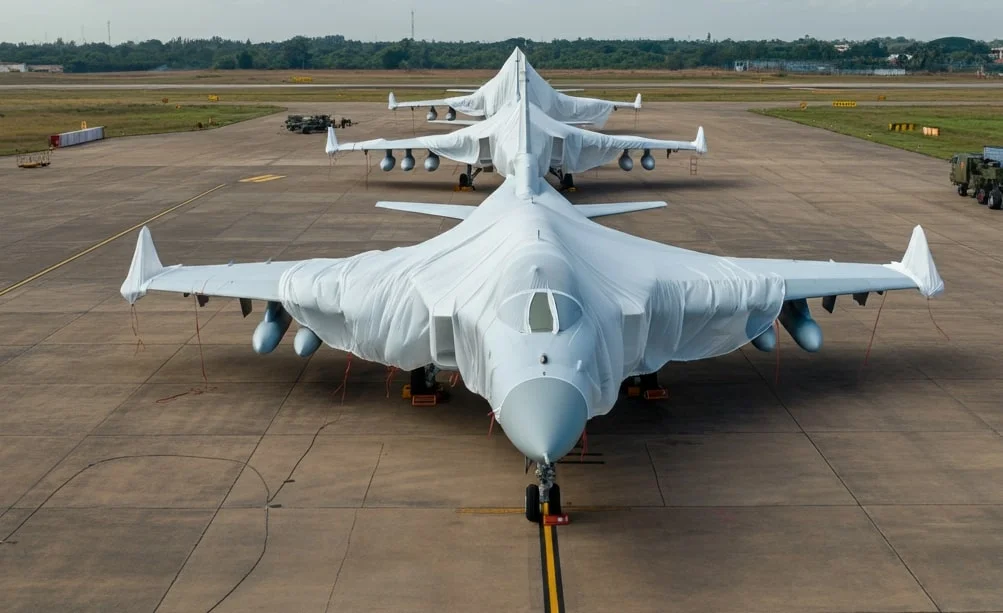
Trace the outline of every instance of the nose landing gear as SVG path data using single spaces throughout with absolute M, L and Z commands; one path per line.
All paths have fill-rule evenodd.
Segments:
M 562 516 L 560 489 L 555 481 L 556 475 L 554 462 L 538 463 L 535 472 L 539 484 L 531 484 L 526 487 L 525 510 L 527 520 L 534 523 L 542 523 L 545 519 L 542 509 L 542 504 L 547 503 L 547 516 Z

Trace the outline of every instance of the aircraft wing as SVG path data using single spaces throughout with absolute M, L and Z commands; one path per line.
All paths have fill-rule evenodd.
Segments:
M 478 207 L 471 205 L 464 205 L 429 203 L 386 201 L 378 201 L 375 207 L 462 220 L 467 218 Z M 605 203 L 601 204 L 583 204 L 573 205 L 574 209 L 587 218 L 593 218 L 666 207 L 667 203 L 663 201 L 643 201 L 639 202 Z
M 416 290 L 406 283 L 407 272 L 400 267 L 406 248 L 384 252 L 365 252 L 349 258 L 200 266 L 162 266 L 147 227 L 142 227 L 129 273 L 120 290 L 123 297 L 132 305 L 150 290 L 194 294 L 201 305 L 208 296 L 239 298 L 243 316 L 251 314 L 252 300 L 268 301 L 263 323 L 274 323 L 259 334 L 261 323 L 252 338 L 252 345 L 258 353 L 267 353 L 275 348 L 292 319 L 315 334 L 313 349 L 295 350 L 305 358 L 322 343 L 371 361 L 407 369 L 430 363 L 428 327 L 428 311 Z M 283 310 L 289 317 L 283 327 Z
M 155 290 L 190 294 L 271 301 L 279 301 L 279 285 L 282 274 L 298 262 L 276 262 L 194 266 L 183 266 L 179 265 L 164 267 L 161 263 L 148 228 L 144 226 L 140 232 L 129 273 L 120 290 L 124 298 L 132 304 L 151 290 Z
M 442 137 L 451 136 L 451 134 L 442 134 L 400 139 L 387 139 L 381 138 L 349 143 L 340 143 L 336 145 L 335 151 L 366 151 L 375 150 L 434 149 L 438 141 L 445 141 Z M 330 148 L 326 148 L 330 155 Z
M 450 120 L 438 119 L 436 120 L 427 121 L 427 123 L 438 124 L 450 125 L 463 126 L 468 126 L 478 124 L 483 120 L 474 120 L 456 119 Z
M 625 109 L 629 109 L 640 110 L 642 107 L 642 96 L 638 92 L 633 103 L 628 102 L 601 100 L 614 106 L 614 110 Z
M 635 150 L 666 150 L 670 151 L 689 150 L 704 155 L 707 151 L 707 144 L 703 128 L 699 127 L 695 141 L 683 141 L 652 139 L 644 137 L 632 136 L 604 135 L 603 145 L 612 149 Z
M 328 129 L 328 139 L 325 150 L 329 156 L 341 151 L 400 150 L 423 149 L 460 163 L 481 164 L 481 141 L 485 138 L 478 132 L 472 132 L 480 129 L 483 122 L 477 122 L 476 126 L 470 126 L 448 133 L 401 139 L 379 139 L 350 143 L 338 143 L 333 127 Z
M 473 90 L 466 95 L 446 98 L 415 101 L 408 101 L 402 102 L 397 100 L 392 91 L 389 95 L 388 104 L 388 109 L 393 110 L 400 108 L 432 107 L 437 106 L 443 106 L 452 107 L 457 106 L 472 93 L 477 90 Z M 463 113 L 473 116 L 483 116 L 485 112 L 481 111 L 470 110 Z
M 866 293 L 903 289 L 917 289 L 925 296 L 929 297 L 942 293 L 945 284 L 937 271 L 923 228 L 916 226 L 902 261 L 883 265 L 870 264 L 768 259 L 726 258 L 744 269 L 762 274 L 776 274 L 785 279 L 785 300 L 834 297 L 840 295 L 865 295 L 858 300 L 866 300 Z
M 429 120 L 425 123 L 460 126 L 469 126 L 481 123 L 483 119 L 470 120 L 460 119 L 454 119 L 452 120 L 444 119 Z M 580 121 L 563 121 L 563 123 L 567 125 L 579 127 L 583 126 L 594 125 L 593 121 L 584 120 Z

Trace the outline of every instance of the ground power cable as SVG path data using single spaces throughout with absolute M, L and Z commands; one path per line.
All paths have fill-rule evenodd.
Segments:
M 260 563 L 267 550 L 270 517 L 268 503 L 272 498 L 267 482 L 258 469 L 246 461 L 223 457 L 182 454 L 130 454 L 106 458 L 92 462 L 78 470 L 62 482 L 50 493 L 0 541 L 0 545 L 4 544 L 11 545 L 19 542 L 10 540 L 61 491 L 83 474 L 96 467 L 118 461 L 151 458 L 162 458 L 185 459 L 225 462 L 238 465 L 242 468 L 249 468 L 257 477 L 264 489 L 266 502 L 263 506 L 265 511 L 264 534 L 260 553 L 250 567 L 230 589 L 205 612 L 209 613 L 213 611 L 238 589 L 241 584 L 250 576 Z M 225 495 L 215 509 L 215 514 L 219 512 L 226 500 Z M 169 588 L 153 611 L 158 610 L 169 592 Z M 197 550 L 198 542 L 191 552 Z M 207 532 L 213 520 L 206 527 Z M 204 537 L 204 531 L 199 540 Z

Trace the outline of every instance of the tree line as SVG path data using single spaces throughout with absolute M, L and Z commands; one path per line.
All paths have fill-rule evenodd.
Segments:
M 1000 41 L 987 42 L 955 37 L 924 42 L 903 38 L 886 38 L 863 41 L 826 41 L 807 37 L 792 41 L 770 40 L 750 41 L 708 40 L 605 40 L 585 39 L 542 42 L 519 38 L 496 42 L 442 42 L 407 39 L 395 42 L 365 42 L 336 35 L 311 38 L 300 36 L 281 42 L 234 41 L 221 38 L 130 41 L 114 45 L 57 40 L 51 43 L 0 43 L 0 61 L 63 65 L 67 72 L 92 72 L 209 69 L 383 69 L 387 70 L 464 69 L 497 69 L 517 45 L 523 48 L 534 66 L 540 69 L 616 70 L 717 68 L 730 70 L 738 60 L 776 60 L 818 62 L 846 69 L 886 66 L 890 55 L 897 55 L 898 65 L 911 70 L 937 71 L 988 64 L 990 47 L 1003 45 Z M 840 52 L 835 45 L 849 43 L 849 48 Z

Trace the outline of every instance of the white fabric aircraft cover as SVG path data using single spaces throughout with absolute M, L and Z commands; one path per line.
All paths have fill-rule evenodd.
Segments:
M 919 226 L 915 226 L 908 247 L 901 262 L 891 262 L 887 267 L 907 276 L 916 283 L 920 292 L 928 297 L 940 294 L 944 289 L 944 282 L 939 274 L 933 259 L 924 230 Z
M 519 62 L 525 63 L 529 96 L 529 101 L 541 108 L 546 114 L 558 121 L 565 122 L 569 121 L 590 123 L 602 128 L 617 105 L 613 102 L 589 98 L 570 96 L 557 91 L 526 62 L 524 53 L 518 47 L 509 57 L 496 75 L 476 91 L 468 95 L 445 98 L 441 102 L 466 115 L 481 117 L 491 117 L 516 98 L 519 79 Z M 631 103 L 625 102 L 618 106 L 631 107 Z
M 430 363 L 460 371 L 467 388 L 487 398 L 495 409 L 540 354 L 586 356 L 573 372 L 561 373 L 559 360 L 553 360 L 554 376 L 588 380 L 590 416 L 607 413 L 616 401 L 620 382 L 629 375 L 656 371 L 668 361 L 689 361 L 721 355 L 737 349 L 766 330 L 778 315 L 785 299 L 911 288 L 930 296 L 944 289 L 921 230 L 916 229 L 903 262 L 886 265 L 719 257 L 644 240 L 589 221 L 542 179 L 536 182 L 537 192 L 528 198 L 520 197 L 518 177 L 511 177 L 456 227 L 421 244 L 338 259 L 165 268 L 161 264 L 147 229 L 141 231 L 130 272 L 120 291 L 132 303 L 151 289 L 278 301 L 299 324 L 313 330 L 326 344 L 376 362 L 410 370 Z M 524 333 L 533 292 L 542 289 L 555 301 L 560 330 L 579 325 L 574 334 Z
M 510 390 L 545 363 L 548 375 L 571 381 L 585 393 L 591 417 L 607 413 L 616 402 L 620 384 L 629 375 L 655 372 L 669 361 L 691 361 L 735 351 L 771 327 L 785 299 L 915 287 L 929 295 L 942 288 L 921 230 L 915 233 L 905 257 L 899 265 L 846 264 L 718 257 L 641 239 L 589 221 L 542 178 L 551 159 L 554 135 L 563 139 L 565 172 L 576 172 L 608 162 L 626 148 L 647 148 L 652 140 L 605 136 L 562 124 L 523 99 L 478 125 L 431 140 L 428 149 L 459 161 L 477 155 L 481 138 L 491 139 L 493 163 L 508 179 L 458 225 L 420 244 L 337 259 L 163 268 L 145 228 L 140 235 L 129 276 L 122 285 L 121 294 L 132 303 L 151 289 L 276 301 L 302 326 L 310 328 L 324 343 L 371 361 L 410 370 L 432 363 L 459 370 L 468 389 L 486 398 L 497 411 Z M 529 330 L 534 297 L 545 290 L 555 330 Z M 394 148 L 420 148 L 422 139 L 395 141 Z M 347 148 L 382 149 L 388 141 L 370 141 Z M 576 365 L 561 360 L 559 356 L 575 356 Z
M 449 323 L 448 336 L 455 340 L 455 361 L 466 386 L 498 406 L 502 399 L 489 396 L 507 391 L 497 384 L 498 373 L 521 361 L 512 357 L 527 354 L 514 344 L 510 355 L 499 355 L 499 345 L 481 346 L 509 329 L 504 322 L 506 309 L 521 312 L 533 289 L 547 289 L 573 298 L 566 313 L 580 307 L 586 316 L 581 321 L 597 333 L 579 335 L 595 342 L 582 369 L 593 383 L 592 415 L 606 413 L 615 403 L 621 380 L 634 373 L 654 372 L 669 360 L 697 360 L 733 351 L 764 331 L 778 315 L 785 294 L 783 277 L 750 272 L 722 258 L 642 240 L 594 223 L 577 214 L 557 192 L 541 181 L 544 190 L 531 201 L 515 204 L 514 181 L 508 180 L 461 224 L 421 244 L 337 260 L 310 260 L 291 266 L 280 280 L 281 303 L 294 319 L 316 332 L 325 343 L 369 360 L 409 369 L 443 361 L 432 353 L 431 334 L 447 334 L 431 321 L 434 313 L 443 313 Z M 511 334 L 511 343 L 543 343 L 549 352 L 558 338 L 550 334 Z M 561 326 L 574 322 L 562 313 Z
M 685 149 L 706 153 L 706 141 L 701 127 L 695 141 L 669 141 L 642 137 L 610 135 L 578 128 L 554 119 L 534 104 L 529 103 L 530 132 L 535 136 L 530 141 L 530 153 L 537 155 L 540 176 L 545 176 L 550 166 L 559 167 L 566 173 L 580 173 L 606 164 L 616 159 L 626 150 L 663 149 Z M 523 132 L 523 112 L 518 102 L 512 102 L 491 117 L 479 123 L 449 133 L 401 139 L 376 139 L 359 142 L 338 144 L 333 129 L 328 129 L 328 139 L 325 151 L 331 156 L 332 151 L 363 150 L 425 149 L 460 163 L 477 164 L 482 158 L 481 140 L 487 139 L 490 145 L 491 162 L 497 172 L 505 176 L 515 175 L 515 160 L 520 151 L 520 136 Z M 563 140 L 560 152 L 555 152 L 554 138 Z

